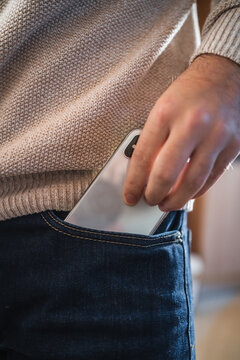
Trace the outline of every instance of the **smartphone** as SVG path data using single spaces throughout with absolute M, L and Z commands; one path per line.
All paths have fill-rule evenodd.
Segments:
M 147 235 L 154 233 L 168 213 L 160 210 L 158 206 L 151 206 L 147 204 L 142 196 L 138 203 L 134 206 L 129 206 L 124 203 L 123 198 L 123 192 L 124 184 L 128 169 L 129 163 L 140 134 L 142 129 L 133 129 L 126 137 L 84 193 L 80 200 L 70 212 L 64 220 L 69 223 L 93 229 L 111 231 L 131 233 Z

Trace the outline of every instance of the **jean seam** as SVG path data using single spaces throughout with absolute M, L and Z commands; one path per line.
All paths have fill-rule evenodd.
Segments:
M 109 243 L 117 245 L 123 245 L 137 247 L 141 247 L 146 248 L 154 246 L 162 245 L 166 245 L 179 243 L 182 242 L 178 239 L 172 241 L 166 242 L 162 242 L 154 244 L 146 245 L 134 244 L 119 242 L 109 241 L 111 240 L 105 240 L 95 239 L 83 236 L 70 234 L 61 230 L 58 229 L 48 222 L 45 217 L 41 214 L 41 215 L 43 219 L 47 224 L 50 227 L 54 230 L 65 235 L 76 238 L 81 238 L 81 239 L 93 241 L 98 242 Z M 142 238 L 139 239 L 143 240 Z
M 160 234 L 155 237 L 151 239 L 148 239 L 144 237 L 144 234 L 142 237 L 138 237 L 134 235 L 133 236 L 123 235 L 111 233 L 107 234 L 108 233 L 102 232 L 108 236 L 120 238 L 125 238 L 141 240 L 150 241 L 159 239 L 164 238 L 172 237 L 173 235 L 173 233 L 168 235 L 162 235 Z M 82 229 L 77 229 L 74 227 L 69 226 L 57 220 L 57 219 L 52 216 L 51 212 L 47 211 L 48 215 L 56 222 L 60 225 L 71 230 L 77 231 L 78 232 L 82 232 L 92 234 L 99 235 L 99 232 L 95 232 L 94 230 L 90 231 Z M 43 217 L 42 213 L 41 216 Z
M 191 333 L 191 325 L 190 320 L 191 322 L 190 315 L 190 307 L 189 296 L 187 286 L 187 282 L 186 265 L 186 255 L 185 251 L 186 249 L 183 240 L 182 245 L 183 249 L 184 265 L 184 290 L 186 298 L 187 310 L 188 314 L 187 331 L 188 335 L 189 353 L 189 360 L 191 360 L 192 356 L 192 351 L 191 336 L 190 331 Z

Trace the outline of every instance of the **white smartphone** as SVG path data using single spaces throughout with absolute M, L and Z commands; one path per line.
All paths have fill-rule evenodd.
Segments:
M 121 232 L 140 234 L 146 235 L 154 233 L 168 213 L 160 210 L 158 206 L 151 206 L 147 204 L 142 196 L 138 203 L 134 206 L 129 206 L 124 203 L 123 198 L 123 189 L 126 176 L 131 157 L 142 129 L 135 129 L 129 133 L 87 189 L 79 201 L 64 220 L 76 225 L 93 229 Z

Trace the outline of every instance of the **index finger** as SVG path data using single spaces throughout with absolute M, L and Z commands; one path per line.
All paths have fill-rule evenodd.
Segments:
M 151 111 L 139 138 L 132 155 L 124 185 L 123 196 L 124 200 L 127 205 L 135 205 L 139 200 L 142 194 L 150 171 L 155 158 L 164 142 L 166 141 L 169 133 L 169 128 L 166 119 L 166 115 L 163 111 L 163 107 L 155 107 Z

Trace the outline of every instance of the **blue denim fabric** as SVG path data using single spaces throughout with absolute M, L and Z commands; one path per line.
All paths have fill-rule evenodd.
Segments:
M 0 359 L 15 360 L 131 360 L 195 360 L 193 314 L 193 306 L 191 296 L 190 249 L 186 211 L 170 212 L 153 236 L 99 231 L 71 225 L 62 220 L 68 212 L 46 211 L 0 222 Z

